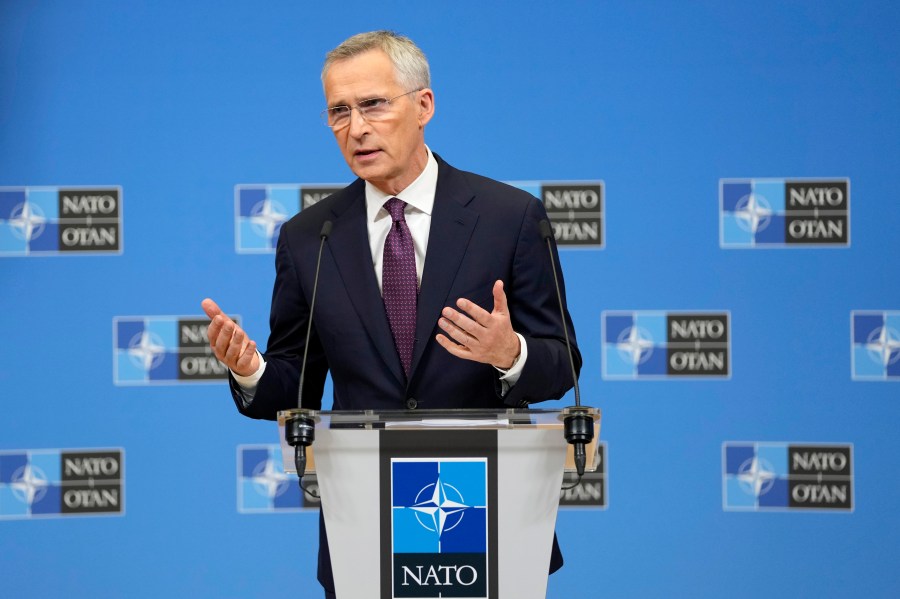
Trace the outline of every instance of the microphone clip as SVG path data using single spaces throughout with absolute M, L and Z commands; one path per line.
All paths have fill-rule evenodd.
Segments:
M 567 414 L 564 419 L 564 435 L 567 442 L 573 446 L 575 466 L 579 479 L 583 476 L 586 465 L 586 456 L 585 447 L 594 439 L 594 420 L 591 414 L 592 409 L 588 407 L 575 406 L 566 409 Z
M 306 448 L 312 445 L 315 439 L 315 424 L 313 418 L 302 414 L 295 414 L 290 419 L 285 422 L 285 426 L 284 433 L 286 442 L 295 449 L 295 465 L 298 477 L 301 481 L 306 469 L 307 456 L 306 455 Z

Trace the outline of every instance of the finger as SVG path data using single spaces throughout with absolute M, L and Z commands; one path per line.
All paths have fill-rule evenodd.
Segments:
M 221 334 L 222 328 L 227 319 L 222 316 L 218 316 L 213 318 L 207 330 L 207 336 L 210 342 L 211 347 L 215 348 L 216 345 Z
M 476 323 L 481 326 L 488 326 L 490 322 L 490 313 L 485 310 L 478 305 L 464 298 L 457 299 L 457 306 L 471 318 Z
M 455 343 L 442 334 L 438 334 L 436 337 L 436 341 L 446 350 L 454 356 L 465 359 L 471 359 L 471 352 L 465 347 Z
M 226 350 L 225 357 L 226 364 L 236 364 L 239 358 L 242 354 L 245 348 L 246 336 L 241 329 L 237 328 L 234 333 Z
M 247 343 L 244 351 L 238 359 L 237 364 L 239 370 L 256 370 L 253 366 L 254 358 L 256 358 L 257 346 L 252 340 Z
M 201 302 L 201 306 L 204 311 L 211 320 L 216 316 L 223 313 L 217 304 L 210 298 L 206 298 Z
M 504 289 L 503 281 L 499 280 L 494 283 L 493 289 L 494 305 L 493 313 L 508 314 L 508 307 L 506 295 Z
M 449 307 L 445 307 L 442 311 L 442 316 L 459 328 L 471 334 L 475 334 L 483 325 L 479 323 L 468 314 L 460 312 Z M 457 303 L 465 302 L 471 306 L 476 306 L 467 300 L 461 299 Z
M 458 343 L 469 347 L 477 338 L 463 329 L 457 326 L 446 318 L 441 318 L 438 324 L 447 334 L 451 338 Z
M 226 356 L 233 336 L 235 331 L 235 326 L 233 322 L 226 319 L 216 339 L 214 350 L 217 358 L 230 366 L 230 363 L 226 362 Z

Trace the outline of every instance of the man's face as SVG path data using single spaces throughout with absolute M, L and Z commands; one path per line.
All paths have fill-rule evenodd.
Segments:
M 368 122 L 354 109 L 351 114 L 349 125 L 333 132 L 348 165 L 355 174 L 388 194 L 397 194 L 414 181 L 425 167 L 427 154 L 424 145 L 424 129 L 434 112 L 433 94 L 430 88 L 392 100 L 387 118 L 374 122 Z M 375 98 L 393 98 L 412 90 L 405 89 L 396 81 L 395 70 L 388 56 L 382 50 L 371 50 L 360 55 L 333 63 L 326 72 L 324 88 L 328 108 L 339 105 L 355 106 L 360 101 Z

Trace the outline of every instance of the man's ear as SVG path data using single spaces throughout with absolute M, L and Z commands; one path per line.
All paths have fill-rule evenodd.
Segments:
M 418 119 L 420 127 L 424 127 L 431 119 L 433 117 L 435 108 L 433 91 L 429 88 L 425 88 L 418 93 L 418 106 L 419 112 Z

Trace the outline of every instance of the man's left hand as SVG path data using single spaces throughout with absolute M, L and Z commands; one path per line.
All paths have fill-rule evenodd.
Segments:
M 448 335 L 438 334 L 436 338 L 437 342 L 454 356 L 492 365 L 503 370 L 510 369 L 520 354 L 519 339 L 513 330 L 502 281 L 497 280 L 493 287 L 494 308 L 492 312 L 488 312 L 476 304 L 464 298 L 457 299 L 456 304 L 460 311 L 445 306 L 438 324 Z

